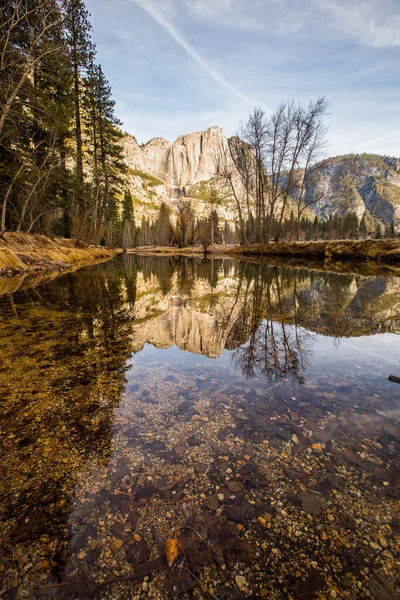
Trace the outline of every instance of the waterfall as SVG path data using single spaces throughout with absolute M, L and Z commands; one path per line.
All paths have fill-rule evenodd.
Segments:
M 174 172 L 173 151 L 173 145 L 172 143 L 170 148 L 169 163 L 169 175 L 170 195 L 170 199 L 173 200 L 174 198 L 173 193 L 174 187 L 175 189 L 174 182 Z

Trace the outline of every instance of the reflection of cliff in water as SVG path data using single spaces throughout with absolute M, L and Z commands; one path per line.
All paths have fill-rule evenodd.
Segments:
M 55 560 L 59 568 L 64 560 L 69 537 L 67 525 L 77 475 L 89 458 L 95 457 L 99 463 L 107 464 L 110 453 L 114 408 L 118 405 L 125 381 L 124 366 L 130 355 L 129 331 L 135 296 L 135 269 L 115 271 L 112 265 L 103 265 L 93 269 L 65 275 L 48 285 L 0 298 L 0 349 L 2 360 L 0 371 L 1 409 L 0 429 L 3 440 L 1 450 L 0 516 L 3 521 L 3 551 L 7 552 L 6 544 L 26 544 L 33 549 L 36 541 L 48 539 L 48 560 Z
M 147 257 L 137 257 L 139 272 L 137 287 L 138 294 L 132 340 L 134 350 L 138 351 L 147 342 L 162 349 L 175 345 L 183 350 L 216 358 L 224 349 L 233 350 L 248 342 L 249 349 L 254 347 L 255 338 L 263 337 L 268 352 L 278 335 L 281 339 L 278 345 L 288 348 L 289 354 L 294 352 L 299 342 L 299 327 L 334 337 L 349 337 L 400 330 L 400 280 L 395 277 L 369 277 L 284 268 L 225 260 L 190 260 L 180 257 Z M 264 333 L 256 332 L 264 321 Z M 288 360 L 293 363 L 294 355 Z

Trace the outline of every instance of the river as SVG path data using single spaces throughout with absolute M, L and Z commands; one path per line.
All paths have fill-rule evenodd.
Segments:
M 314 268 L 259 264 L 235 260 L 125 255 L 107 263 L 65 274 L 47 283 L 25 286 L 11 294 L 9 282 L 0 298 L 1 481 L 0 486 L 0 588 L 5 598 L 273 598 L 395 598 L 399 583 L 400 385 L 388 380 L 389 375 L 400 377 L 400 278 L 393 275 L 340 274 Z

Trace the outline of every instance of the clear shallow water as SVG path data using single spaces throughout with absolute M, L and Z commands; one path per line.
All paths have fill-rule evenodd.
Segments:
M 0 505 L 2 524 L 0 576 L 5 597 L 164 597 L 178 595 L 198 597 L 333 597 L 364 598 L 393 594 L 398 582 L 400 385 L 388 381 L 388 375 L 400 375 L 400 280 L 395 277 L 367 277 L 218 260 L 126 256 L 115 261 L 63 276 L 46 285 L 0 296 L 1 459 Z M 169 568 L 165 558 L 166 538 L 176 541 L 178 555 Z

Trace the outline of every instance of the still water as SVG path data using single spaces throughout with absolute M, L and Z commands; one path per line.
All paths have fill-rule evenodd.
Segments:
M 10 281 L 0 297 L 0 393 L 1 397 L 0 512 L 0 594 L 5 598 L 321 598 L 396 598 L 399 583 L 400 385 L 388 380 L 389 375 L 400 376 L 400 278 L 391 275 L 365 276 L 217 259 L 212 260 L 128 255 L 107 263 L 64 275 L 51 282 L 10 293 Z

